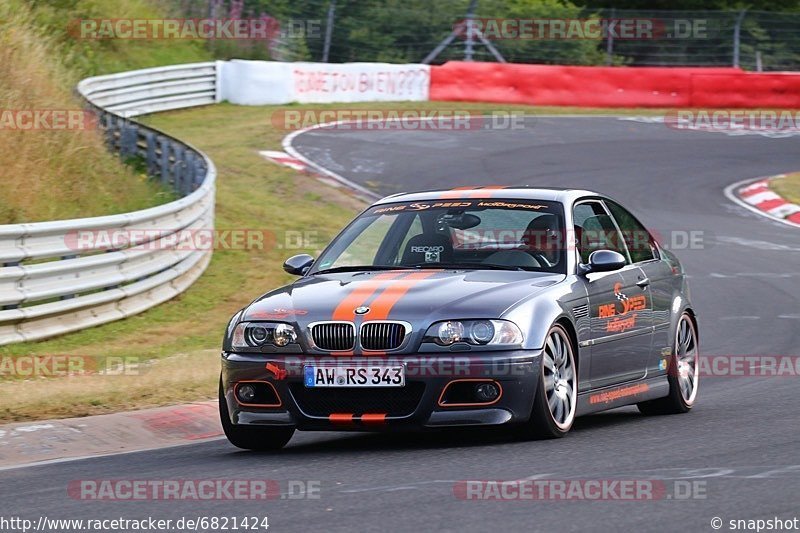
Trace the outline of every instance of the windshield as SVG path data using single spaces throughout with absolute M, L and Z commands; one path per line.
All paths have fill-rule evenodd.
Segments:
M 326 271 L 397 268 L 446 268 L 523 270 L 565 273 L 565 247 L 559 241 L 564 234 L 563 208 L 558 203 L 535 200 L 516 200 L 476 199 L 397 203 L 374 206 L 357 218 L 336 238 L 315 263 L 310 274 Z

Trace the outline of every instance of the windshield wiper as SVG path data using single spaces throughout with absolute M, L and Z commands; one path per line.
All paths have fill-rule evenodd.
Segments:
M 414 269 L 413 267 L 398 265 L 357 265 L 355 266 L 343 266 L 330 268 L 316 271 L 311 274 L 312 275 L 333 273 L 346 272 L 371 271 L 402 270 Z
M 416 265 L 414 265 L 414 268 L 425 269 L 458 269 L 491 270 L 529 271 L 526 268 L 518 266 L 493 264 L 489 263 L 427 263 Z

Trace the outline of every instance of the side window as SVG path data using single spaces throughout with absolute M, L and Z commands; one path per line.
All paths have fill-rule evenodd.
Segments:
M 635 263 L 652 260 L 657 258 L 657 249 L 650 234 L 646 229 L 632 214 L 622 207 L 614 202 L 610 201 L 606 201 L 608 207 L 616 221 L 622 232 L 633 262 Z
M 596 201 L 587 201 L 574 206 L 573 215 L 575 229 L 576 242 L 582 263 L 588 263 L 590 254 L 596 250 L 605 249 L 619 252 L 630 261 L 623 239 L 613 222 L 601 203 Z

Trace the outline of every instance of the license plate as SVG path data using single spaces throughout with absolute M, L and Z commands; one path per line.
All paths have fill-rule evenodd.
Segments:
M 304 366 L 304 383 L 306 387 L 403 387 L 405 383 L 405 370 L 403 366 L 388 366 L 375 365 L 371 366 Z

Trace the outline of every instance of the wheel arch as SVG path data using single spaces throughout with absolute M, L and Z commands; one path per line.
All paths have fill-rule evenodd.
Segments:
M 573 352 L 576 366 L 580 369 L 581 363 L 580 350 L 577 337 L 577 332 L 575 326 L 567 315 L 561 315 L 554 323 L 554 325 L 559 325 L 563 327 L 569 337 L 573 347 Z

